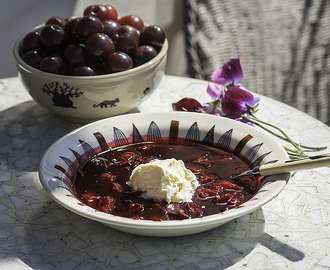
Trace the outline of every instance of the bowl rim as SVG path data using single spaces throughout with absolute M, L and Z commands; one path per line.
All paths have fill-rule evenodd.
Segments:
M 226 222 L 243 215 L 253 212 L 276 197 L 285 187 L 290 177 L 289 173 L 269 177 L 264 185 L 274 182 L 280 182 L 278 190 L 268 197 L 246 207 L 237 207 L 224 212 L 202 217 L 183 220 L 168 220 L 164 221 L 140 220 L 136 220 L 129 218 L 116 216 L 96 210 L 88 206 L 77 208 L 60 199 L 54 191 L 50 188 L 46 182 L 44 167 L 43 165 L 45 164 L 54 147 L 62 141 L 90 127 L 109 121 L 119 121 L 123 118 L 129 117 L 133 118 L 138 115 L 145 117 L 154 117 L 155 119 L 160 115 L 167 115 L 172 118 L 184 114 L 185 116 L 192 115 L 198 119 L 201 117 L 205 118 L 205 122 L 208 118 L 217 119 L 216 121 L 223 121 L 225 124 L 244 127 L 244 129 L 250 131 L 260 137 L 265 138 L 265 141 L 270 142 L 276 147 L 274 148 L 281 159 L 289 159 L 288 155 L 284 148 L 268 134 L 251 126 L 239 122 L 231 119 L 210 115 L 192 113 L 188 112 L 161 112 L 159 113 L 137 113 L 122 115 L 104 119 L 85 125 L 74 130 L 65 135 L 53 143 L 47 150 L 42 157 L 39 169 L 39 175 L 40 181 L 43 187 L 52 198 L 61 205 L 73 212 L 91 219 L 110 225 L 125 227 L 135 228 L 138 230 L 140 226 L 144 229 L 158 229 L 171 230 L 183 226 L 186 228 L 214 224 L 219 223 L 219 219 L 223 218 Z M 241 205 L 242 206 L 252 200 L 251 199 Z M 278 179 L 280 175 L 280 180 Z
M 47 76 L 56 79 L 60 79 L 58 78 L 69 80 L 88 80 L 99 79 L 97 80 L 126 77 L 130 75 L 148 70 L 153 67 L 160 63 L 162 59 L 166 56 L 168 49 L 168 41 L 166 37 L 161 49 L 156 56 L 147 62 L 137 67 L 132 68 L 128 70 L 119 72 L 99 75 L 89 76 L 81 76 L 61 75 L 42 71 L 31 66 L 24 62 L 20 55 L 19 49 L 24 38 L 27 34 L 40 28 L 46 24 L 42 24 L 35 27 L 29 32 L 22 35 L 18 38 L 14 44 L 13 50 L 13 54 L 17 64 L 26 70 L 37 75 L 42 76 Z

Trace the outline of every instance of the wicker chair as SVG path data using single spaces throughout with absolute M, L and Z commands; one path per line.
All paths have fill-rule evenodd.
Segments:
M 330 85 L 330 0 L 324 0 L 218 0 L 184 0 L 186 19 L 185 28 L 187 40 L 187 48 L 191 77 L 209 80 L 214 69 L 218 68 L 230 58 L 241 58 L 244 72 L 243 84 L 250 90 L 276 99 L 291 105 L 315 117 L 326 124 L 330 125 L 330 111 L 329 107 Z

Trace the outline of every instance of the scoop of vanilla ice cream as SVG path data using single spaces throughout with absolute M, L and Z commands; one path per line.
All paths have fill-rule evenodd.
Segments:
M 196 177 L 190 170 L 186 168 L 182 160 L 178 160 L 171 158 L 172 159 L 161 160 L 155 159 L 146 164 L 140 164 L 131 173 L 130 179 L 127 183 L 134 191 L 143 191 L 143 198 L 152 198 L 160 200 L 165 199 L 167 203 L 176 202 L 187 202 L 191 201 L 196 188 L 200 185 Z

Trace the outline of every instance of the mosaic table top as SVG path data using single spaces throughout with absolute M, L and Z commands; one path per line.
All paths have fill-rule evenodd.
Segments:
M 190 236 L 171 238 L 155 238 L 132 235 L 114 230 L 104 225 L 77 215 L 65 209 L 49 198 L 40 185 L 37 171 L 41 156 L 51 144 L 65 134 L 82 125 L 65 121 L 48 112 L 33 101 L 20 82 L 18 77 L 0 80 L 0 269 L 132 269 L 252 269 L 330 269 L 330 209 L 329 205 L 330 191 L 330 167 L 295 172 L 285 189 L 273 200 L 258 210 L 210 231 Z M 282 128 L 296 141 L 309 145 L 330 147 L 330 128 L 317 120 L 289 106 L 265 97 L 261 97 L 259 117 Z M 202 102 L 210 101 L 205 91 L 207 83 L 199 80 L 166 75 L 155 93 L 137 109 L 142 112 L 171 111 L 171 102 L 175 102 L 184 97 L 193 97 Z

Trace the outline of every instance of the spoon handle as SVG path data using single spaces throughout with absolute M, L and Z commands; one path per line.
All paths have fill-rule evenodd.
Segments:
M 259 168 L 259 174 L 263 176 L 284 173 L 292 172 L 293 171 L 309 169 L 320 167 L 330 166 L 330 154 L 323 154 L 325 155 L 320 155 L 314 156 L 307 158 L 304 159 L 290 160 L 283 162 L 278 162 L 270 164 L 261 165 Z

